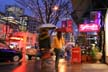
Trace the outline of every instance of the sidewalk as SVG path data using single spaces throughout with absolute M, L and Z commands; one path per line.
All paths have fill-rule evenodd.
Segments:
M 108 72 L 108 65 L 106 64 L 99 64 L 93 63 L 79 64 L 72 64 L 68 62 L 62 60 L 59 64 L 59 72 Z
M 59 68 L 58 72 L 108 72 L 108 65 L 106 64 L 95 64 L 97 63 L 93 64 L 95 63 L 90 64 L 92 63 L 88 63 L 84 64 L 86 63 L 80 64 L 72 64 L 68 62 L 63 59 L 60 59 L 59 65 L 58 68 L 59 66 L 58 70 Z M 23 72 L 41 72 L 41 70 L 49 69 L 48 70 L 48 72 L 53 72 L 49 70 L 53 70 L 49 67 L 53 67 L 52 62 L 50 65 L 49 61 L 47 67 L 41 68 L 41 61 L 39 60 L 29 60 L 31 61 L 27 61 L 25 64 L 25 62 L 20 64 L 2 64 L 0 65 L 1 67 L 1 71 L 0 72 L 20 72 L 18 71 Z
M 82 68 L 83 72 L 108 72 L 108 65 L 104 64 L 82 64 Z
M 108 65 L 104 64 L 73 64 L 69 66 L 67 66 L 67 71 L 65 72 L 108 72 Z

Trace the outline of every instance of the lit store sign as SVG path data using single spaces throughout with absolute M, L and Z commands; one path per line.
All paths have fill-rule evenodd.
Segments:
M 80 24 L 79 27 L 79 31 L 82 32 L 95 32 L 99 31 L 99 25 L 97 24 Z

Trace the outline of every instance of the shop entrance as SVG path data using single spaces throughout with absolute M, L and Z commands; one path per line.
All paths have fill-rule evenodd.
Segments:
M 82 63 L 96 63 L 97 62 L 97 55 L 98 55 L 98 57 L 102 57 L 102 52 L 101 51 L 102 50 L 99 44 L 100 44 L 100 36 L 98 35 L 98 33 L 95 32 L 92 32 L 92 33 L 83 33 L 78 37 L 77 43 L 79 43 L 80 46 L 81 47 L 81 61 Z M 101 62 L 102 61 L 102 58 L 100 58 L 100 60 L 99 60 L 100 62 L 103 63 Z M 101 53 L 101 54 L 100 53 Z M 100 55 L 99 54 L 100 54 Z

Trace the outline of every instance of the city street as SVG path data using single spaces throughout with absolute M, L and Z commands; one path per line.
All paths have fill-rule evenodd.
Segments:
M 59 66 L 59 72 L 108 72 L 108 65 L 104 64 L 72 64 L 65 62 L 67 61 L 61 60 Z M 0 63 L 0 72 L 40 72 L 41 66 L 40 65 L 40 61 L 36 61 L 30 60 L 32 61 L 28 61 L 25 63 Z
M 0 53 L 0 72 L 108 72 L 108 0 L 0 0 Z M 57 60 L 61 57 L 60 61 Z

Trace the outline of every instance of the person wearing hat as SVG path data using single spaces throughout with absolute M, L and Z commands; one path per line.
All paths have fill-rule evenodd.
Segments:
M 54 47 L 55 57 L 56 55 L 55 62 L 55 67 L 58 68 L 58 65 L 60 57 L 61 52 L 63 47 L 65 43 L 65 41 L 62 35 L 62 34 L 61 30 L 57 29 L 57 33 L 55 37 L 53 37 L 52 44 L 53 49 Z

